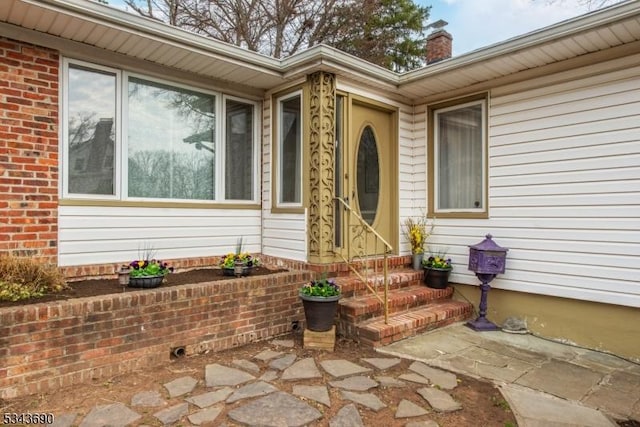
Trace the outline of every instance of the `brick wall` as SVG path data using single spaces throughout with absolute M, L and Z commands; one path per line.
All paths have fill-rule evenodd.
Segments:
M 31 256 L 41 261 L 57 263 L 57 212 L 58 190 L 58 86 L 59 57 L 57 52 L 0 37 L 0 209 L 3 213 L 0 217 L 0 253 L 8 252 L 21 256 Z
M 253 253 L 252 255 L 259 258 L 263 264 L 278 268 L 283 268 L 291 270 L 309 270 L 315 272 L 318 277 L 326 273 L 329 277 L 340 276 L 346 276 L 350 274 L 349 266 L 342 262 L 327 264 L 314 264 L 261 254 Z M 117 278 L 117 272 L 119 268 L 128 263 L 120 263 L 98 264 L 58 267 L 66 279 L 70 281 L 103 278 Z M 167 262 L 178 271 L 185 271 L 197 268 L 208 268 L 219 265 L 223 255 L 209 257 L 196 257 L 177 259 L 161 259 Z M 388 261 L 388 269 L 408 267 L 411 263 L 411 256 L 389 256 Z M 382 271 L 383 263 L 381 257 L 367 261 L 368 268 Z M 361 262 L 354 262 L 354 266 L 359 269 L 363 268 Z
M 68 281 L 103 278 L 117 278 L 117 271 L 123 266 L 127 265 L 128 261 L 119 263 L 97 264 L 58 267 Z M 197 268 L 210 268 L 213 266 L 218 266 L 223 257 L 223 255 L 209 257 L 196 257 L 176 259 L 169 259 L 163 258 L 162 261 L 168 262 L 170 266 L 175 268 L 177 272 L 191 270 Z M 254 253 L 253 255 L 263 260 L 263 255 Z M 301 270 L 305 268 L 301 266 L 296 270 Z M 273 265 L 277 264 L 266 262 L 266 264 Z
M 291 332 L 292 320 L 302 321 L 304 316 L 298 293 L 299 287 L 310 280 L 312 273 L 299 271 L 174 287 L 153 289 L 52 303 L 31 305 L 0 309 L 0 398 L 5 399 L 55 390 L 76 384 L 126 373 L 167 362 L 172 348 L 185 345 L 187 354 L 197 354 L 210 350 L 217 351 Z

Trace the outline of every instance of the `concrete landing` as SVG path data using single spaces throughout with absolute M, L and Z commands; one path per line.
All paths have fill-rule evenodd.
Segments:
M 516 416 L 520 426 L 593 426 L 612 427 L 617 425 L 613 420 L 640 420 L 640 364 L 611 355 L 550 341 L 528 334 L 524 335 L 510 334 L 501 331 L 489 332 L 476 332 L 460 323 L 385 346 L 377 349 L 380 353 L 422 361 L 428 365 L 479 378 L 488 379 L 499 385 Z

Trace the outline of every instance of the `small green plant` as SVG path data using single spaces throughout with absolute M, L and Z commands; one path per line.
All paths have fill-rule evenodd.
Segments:
M 162 275 L 166 275 L 173 271 L 173 267 L 169 267 L 167 263 L 159 260 L 135 260 L 128 265 L 131 267 L 130 276 L 132 277 L 155 276 Z
M 128 266 L 122 266 L 130 268 L 130 277 L 158 276 L 161 275 L 165 276 L 174 270 L 174 268 L 169 266 L 167 262 L 164 262 L 155 258 L 157 251 L 151 246 L 145 244 L 143 250 L 138 250 L 140 259 L 132 261 Z
M 510 421 L 506 421 L 504 425 L 504 427 L 516 427 L 518 426 Z
M 498 407 L 506 411 L 510 411 L 510 407 L 507 401 L 501 398 L 495 397 L 497 396 L 493 396 L 492 395 L 491 400 L 492 401 L 494 406 Z
M 446 256 L 447 251 L 440 251 L 436 253 L 431 253 L 428 258 L 423 259 L 423 267 L 433 268 L 448 269 L 452 269 L 452 260 Z
M 31 298 L 41 297 L 48 294 L 59 292 L 68 288 L 63 276 L 55 266 L 42 264 L 30 258 L 23 258 L 15 257 L 7 254 L 0 256 L 0 301 L 18 301 Z
M 301 287 L 300 292 L 301 294 L 309 296 L 326 297 L 331 297 L 340 295 L 340 289 L 337 285 L 333 279 L 327 279 L 325 275 L 321 279 L 313 280 Z
M 229 253 L 223 257 L 220 262 L 220 266 L 223 268 L 234 268 L 236 264 L 241 264 L 247 267 L 256 267 L 260 265 L 260 260 L 247 252 L 242 252 L 243 244 L 243 237 L 239 237 L 237 241 L 236 246 L 235 253 Z

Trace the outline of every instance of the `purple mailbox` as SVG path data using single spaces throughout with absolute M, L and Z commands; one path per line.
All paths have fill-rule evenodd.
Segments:
M 495 278 L 497 274 L 505 273 L 506 256 L 508 249 L 501 247 L 494 242 L 491 235 L 487 233 L 485 240 L 475 245 L 470 246 L 469 260 L 468 269 L 474 272 L 481 282 L 481 298 L 479 306 L 479 315 L 476 320 L 467 322 L 467 326 L 477 331 L 491 331 L 500 329 L 495 324 L 486 319 L 487 305 L 487 294 L 490 289 L 489 283 Z

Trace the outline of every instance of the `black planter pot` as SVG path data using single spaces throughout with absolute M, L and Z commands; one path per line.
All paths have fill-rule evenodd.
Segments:
M 449 275 L 451 271 L 451 268 L 447 269 L 439 268 L 424 267 L 424 277 L 423 281 L 428 287 L 438 289 L 444 289 L 448 286 Z
M 303 294 L 299 294 L 303 304 L 305 314 L 306 326 L 310 331 L 323 332 L 328 331 L 333 327 L 337 310 L 340 295 L 329 297 L 322 297 L 308 296 Z
M 128 285 L 129 287 L 142 288 L 154 288 L 159 287 L 162 283 L 165 275 L 158 275 L 156 276 L 150 276 L 130 277 Z
M 236 276 L 235 267 L 230 268 L 226 267 L 223 267 L 223 275 L 226 276 Z M 241 276 L 246 276 L 250 275 L 252 267 L 248 266 L 243 266 Z

